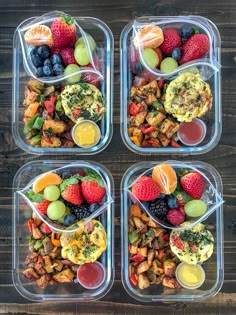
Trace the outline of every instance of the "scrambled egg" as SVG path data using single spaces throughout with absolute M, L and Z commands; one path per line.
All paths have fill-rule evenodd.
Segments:
M 201 78 L 199 73 L 193 73 L 187 72 L 180 74 L 177 78 L 170 82 L 166 90 L 164 105 L 166 112 L 173 115 L 178 121 L 183 122 L 190 122 L 194 118 L 198 117 L 202 117 L 205 113 L 211 109 L 212 105 L 212 95 L 210 87 L 208 83 L 207 83 Z
M 106 233 L 102 224 L 98 220 L 93 219 L 88 223 L 85 225 L 83 224 L 83 220 L 78 223 L 79 228 L 73 233 L 62 233 L 60 240 L 61 241 L 62 249 L 61 254 L 63 258 L 71 261 L 76 264 L 81 264 L 88 263 L 96 261 L 107 248 L 107 240 Z M 87 224 L 91 225 L 88 230 L 86 227 Z
M 207 230 L 203 224 L 200 223 L 196 225 L 191 229 L 181 230 L 182 231 L 176 230 L 172 230 L 170 237 L 170 246 L 173 253 L 182 261 L 189 264 L 196 264 L 205 261 L 210 258 L 213 252 L 214 246 L 214 239 L 210 231 Z M 185 222 L 180 226 L 184 226 L 189 224 L 189 222 Z
M 65 113 L 70 119 L 76 123 L 80 118 L 85 119 L 92 120 L 96 122 L 101 119 L 105 110 L 102 94 L 99 89 L 97 89 L 94 85 L 86 83 L 77 83 L 79 84 L 66 85 L 61 95 L 61 100 Z

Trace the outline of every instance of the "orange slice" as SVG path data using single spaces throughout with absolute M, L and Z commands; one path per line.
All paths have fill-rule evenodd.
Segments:
M 50 185 L 57 185 L 61 184 L 62 180 L 62 178 L 58 175 L 54 173 L 45 173 L 47 174 L 43 174 L 37 177 L 33 184 L 33 191 L 34 193 L 38 193 L 40 192 L 46 187 Z
M 149 25 L 139 30 L 137 35 L 134 39 L 134 44 L 137 48 L 139 44 L 141 45 L 143 49 L 146 48 L 156 48 L 160 46 L 163 42 L 164 41 L 164 37 L 162 29 L 158 26 L 153 25 Z
M 152 172 L 152 179 L 159 185 L 161 193 L 167 194 L 171 194 L 176 189 L 177 185 L 177 178 L 175 170 L 169 165 L 167 164 L 162 164 L 155 166 Z
M 53 44 L 53 41 L 51 29 L 47 26 L 43 25 L 36 25 L 28 29 L 24 35 L 24 38 L 27 43 L 34 46 L 40 46 L 44 44 L 50 46 L 54 45 Z

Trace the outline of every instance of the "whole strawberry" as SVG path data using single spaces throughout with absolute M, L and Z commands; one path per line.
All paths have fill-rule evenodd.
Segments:
M 43 201 L 38 203 L 34 203 L 35 208 L 42 214 L 47 214 L 47 209 L 49 205 L 51 202 L 45 199 L 43 199 Z
M 141 176 L 137 181 L 132 187 L 132 193 L 141 201 L 150 201 L 156 199 L 160 194 L 160 189 L 159 187 L 153 179 L 147 176 Z
M 102 200 L 106 192 L 106 190 L 102 185 L 101 187 L 95 179 L 87 179 L 83 181 L 81 185 L 82 193 L 84 198 L 88 204 L 98 203 L 99 204 Z
M 182 57 L 178 60 L 179 64 L 183 64 L 190 61 L 204 57 L 207 52 L 208 52 L 210 45 L 208 37 L 204 34 L 195 34 L 190 37 L 183 45 L 182 50 Z
M 191 172 L 187 174 L 180 178 L 180 183 L 184 191 L 188 194 L 193 198 L 196 199 L 200 199 L 204 191 L 205 186 L 205 182 L 203 177 L 200 173 L 196 172 Z
M 173 50 L 176 48 L 181 47 L 181 45 L 182 43 L 180 34 L 174 29 L 167 29 L 163 31 L 164 39 L 163 43 L 160 46 L 161 51 L 167 55 L 171 55 Z
M 71 16 L 65 14 L 65 15 L 62 16 L 54 20 L 51 26 L 52 35 L 53 39 L 53 49 L 58 48 L 69 47 L 73 47 L 75 43 L 76 39 L 76 28 L 74 20 Z
M 60 54 L 65 65 L 73 64 L 77 64 L 77 63 L 74 57 L 74 49 L 70 47 L 65 47 L 60 50 Z
M 65 200 L 75 205 L 81 205 L 83 202 L 83 198 L 81 192 L 81 188 L 79 184 L 79 182 L 76 176 L 77 175 L 73 176 L 64 180 L 63 181 L 60 186 L 61 192 L 61 197 Z

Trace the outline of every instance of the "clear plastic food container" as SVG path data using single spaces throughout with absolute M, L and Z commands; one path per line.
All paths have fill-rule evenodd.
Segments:
M 37 77 L 35 68 L 30 59 L 32 47 L 24 42 L 24 33 L 33 25 L 44 24 L 50 27 L 53 20 L 60 16 L 61 12 L 55 11 L 40 17 L 33 17 L 26 20 L 19 25 L 15 32 L 13 42 L 13 92 L 12 125 L 12 130 L 15 141 L 20 148 L 29 153 L 34 154 L 91 154 L 95 154 L 102 151 L 109 143 L 112 137 L 113 129 L 112 123 L 113 101 L 113 62 L 114 42 L 112 33 L 108 26 L 100 20 L 92 17 L 74 17 L 77 29 L 77 40 L 79 36 L 83 38 L 87 49 L 90 44 L 86 38 L 86 34 L 92 35 L 96 42 L 96 48 L 93 54 L 89 51 L 90 67 L 80 67 L 79 74 L 86 76 L 86 72 L 91 79 L 95 76 L 99 77 L 100 83 L 99 91 L 101 91 L 104 101 L 105 111 L 102 118 L 98 123 L 101 133 L 101 137 L 98 143 L 91 147 L 85 147 L 62 145 L 59 147 L 48 147 L 34 146 L 29 144 L 23 131 L 24 123 L 23 124 L 25 106 L 23 104 L 25 97 L 25 89 L 30 78 L 35 78 L 49 86 L 53 85 L 58 88 L 65 85 L 65 79 L 70 78 L 73 74 L 44 77 Z M 96 59 L 99 60 L 99 67 L 96 61 Z M 73 141 L 70 136 L 69 141 Z M 65 140 L 69 139 L 66 135 Z
M 50 300 L 57 301 L 88 301 L 100 299 L 108 293 L 112 286 L 115 272 L 114 261 L 114 207 L 113 203 L 109 204 L 106 210 L 99 216 L 99 220 L 103 225 L 107 234 L 107 250 L 100 256 L 99 260 L 103 265 L 105 269 L 105 279 L 102 285 L 95 289 L 84 289 L 78 282 L 61 283 L 53 285 L 49 285 L 44 289 L 40 288 L 35 282 L 31 282 L 23 276 L 23 271 L 26 267 L 25 262 L 26 257 L 29 252 L 29 242 L 30 234 L 26 223 L 32 214 L 32 210 L 26 202 L 25 199 L 16 192 L 22 188 L 35 177 L 39 175 L 43 172 L 62 167 L 67 165 L 71 161 L 53 161 L 34 161 L 26 164 L 19 169 L 15 176 L 13 185 L 14 189 L 13 226 L 13 266 L 12 277 L 15 288 L 23 297 L 33 301 L 46 301 Z M 108 170 L 101 164 L 94 162 L 90 162 L 102 176 L 108 188 L 113 196 L 114 185 L 112 176 Z M 76 161 L 83 165 L 85 161 Z
M 129 23 L 122 31 L 120 42 L 121 52 L 120 57 L 121 79 L 121 111 L 120 122 L 121 134 L 123 141 L 128 148 L 134 152 L 140 154 L 173 154 L 185 155 L 206 153 L 215 147 L 220 139 L 222 126 L 221 117 L 221 86 L 220 55 L 221 39 L 216 25 L 206 18 L 199 16 L 194 16 L 164 17 L 155 16 L 151 17 L 142 17 Z M 131 98 L 131 87 L 134 85 L 133 80 L 135 75 L 132 70 L 131 57 L 133 53 L 131 50 L 133 46 L 135 36 L 137 37 L 138 32 L 147 25 L 158 26 L 163 30 L 168 29 L 175 29 L 180 33 L 182 26 L 190 26 L 208 37 L 209 43 L 209 51 L 204 57 L 187 62 L 179 66 L 170 72 L 166 73 L 156 68 L 151 68 L 144 58 L 142 45 L 139 42 L 136 47 L 138 59 L 141 69 L 137 76 L 145 78 L 149 83 L 153 80 L 163 80 L 167 83 L 169 83 L 185 72 L 198 72 L 203 80 L 209 84 L 213 98 L 212 108 L 200 118 L 206 123 L 206 134 L 203 141 L 195 145 L 187 145 L 180 143 L 176 133 L 171 136 L 176 143 L 165 146 L 160 140 L 161 146 L 153 144 L 138 145 L 131 141 L 128 129 L 130 127 L 129 110 L 129 101 Z M 161 56 L 164 60 L 165 55 Z
M 214 251 L 211 257 L 202 264 L 206 276 L 204 284 L 199 288 L 190 290 L 183 288 L 177 289 L 173 289 L 166 287 L 161 284 L 151 284 L 148 288 L 141 290 L 133 286 L 129 278 L 129 267 L 128 237 L 129 215 L 129 208 L 132 203 L 127 192 L 126 188 L 140 175 L 147 170 L 155 166 L 158 162 L 143 162 L 132 165 L 126 172 L 123 177 L 121 184 L 121 229 L 122 255 L 122 262 L 121 273 L 123 286 L 130 296 L 137 300 L 145 302 L 186 301 L 197 301 L 214 296 L 219 292 L 223 283 L 224 275 L 223 239 L 223 206 L 221 205 L 202 222 L 212 234 L 214 238 Z M 222 184 L 220 175 L 212 166 L 203 162 L 198 161 L 194 162 L 188 162 L 186 163 L 198 169 L 208 177 L 215 186 L 219 194 L 222 194 Z

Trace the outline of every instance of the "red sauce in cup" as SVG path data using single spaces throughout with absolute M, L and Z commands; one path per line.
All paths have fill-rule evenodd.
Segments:
M 206 131 L 206 126 L 204 122 L 201 120 L 196 118 L 189 122 L 185 122 L 180 124 L 180 127 L 178 131 L 178 137 L 180 141 L 184 144 L 188 146 L 196 145 L 203 141 L 204 137 L 205 139 Z
M 88 289 L 94 289 L 100 286 L 103 282 L 105 278 L 105 272 L 104 268 L 102 264 L 98 262 L 93 262 L 95 263 L 87 263 L 82 265 L 78 268 L 77 275 L 78 282 L 84 287 Z

